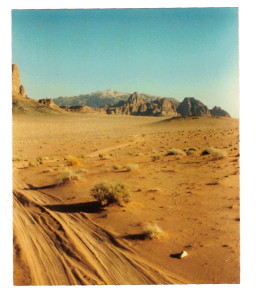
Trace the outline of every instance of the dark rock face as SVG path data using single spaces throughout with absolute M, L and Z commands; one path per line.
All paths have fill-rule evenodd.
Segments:
M 19 90 L 19 94 L 23 97 L 26 97 L 26 93 L 25 88 L 23 85 L 21 85 Z
M 205 116 L 210 115 L 210 112 L 207 106 L 205 105 L 200 101 L 192 97 L 186 97 L 179 105 L 177 108 L 177 111 L 180 115 L 185 116 Z
M 108 107 L 105 111 L 109 114 L 122 114 L 131 115 L 152 116 L 169 115 L 174 116 L 178 115 L 176 109 L 179 102 L 173 98 L 173 102 L 167 98 L 157 99 L 153 101 L 149 101 L 137 92 L 135 92 L 130 95 L 127 101 L 121 101 L 116 105 L 112 107 Z
M 221 117 L 231 117 L 228 112 L 224 111 L 226 110 L 221 109 L 221 107 L 214 106 L 214 108 L 210 110 L 211 115 Z
M 38 102 L 47 106 L 53 107 L 51 106 L 56 106 L 53 101 L 53 99 L 49 98 L 44 98 L 46 99 L 42 99 L 38 100 Z

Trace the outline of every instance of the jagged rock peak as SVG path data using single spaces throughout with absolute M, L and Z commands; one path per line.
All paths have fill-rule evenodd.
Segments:
M 177 112 L 183 116 L 197 116 L 210 115 L 210 112 L 207 106 L 203 104 L 200 100 L 198 100 L 193 97 L 186 97 L 179 105 L 177 108 Z
M 25 98 L 26 96 L 25 88 L 20 82 L 20 72 L 17 64 L 12 64 L 12 94 L 17 96 L 17 95 L 22 97 Z
M 221 109 L 221 107 L 214 106 L 214 108 L 210 110 L 211 115 L 215 116 L 224 117 L 231 117 L 228 112 L 224 111 L 226 110 Z
M 147 101 L 143 96 L 136 92 L 132 93 L 134 94 L 131 94 L 127 101 L 127 103 L 130 103 L 136 105 L 145 104 Z

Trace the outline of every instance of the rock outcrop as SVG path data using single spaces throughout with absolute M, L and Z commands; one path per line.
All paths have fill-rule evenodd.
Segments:
M 231 117 L 228 112 L 224 111 L 226 110 L 221 109 L 221 107 L 214 106 L 214 108 L 210 110 L 210 112 L 212 116 L 223 117 Z
M 15 96 L 20 96 L 24 98 L 26 97 L 26 94 L 24 86 L 20 84 L 20 72 L 18 66 L 16 64 L 12 64 L 12 94 Z
M 186 97 L 179 105 L 177 108 L 177 111 L 180 115 L 185 116 L 205 116 L 210 115 L 210 112 L 207 106 L 202 103 L 201 101 L 196 99 L 192 97 Z
M 47 106 L 51 107 L 56 106 L 54 103 L 53 99 L 49 98 L 46 98 L 38 100 L 38 102 Z
M 121 114 L 130 115 L 153 116 L 160 116 L 164 115 L 177 116 L 178 114 L 176 110 L 179 102 L 173 98 L 173 101 L 167 98 L 163 98 L 154 100 L 153 101 L 149 101 L 144 97 L 140 94 L 135 92 L 130 95 L 127 101 L 121 101 L 114 106 L 107 107 L 106 110 L 107 114 Z

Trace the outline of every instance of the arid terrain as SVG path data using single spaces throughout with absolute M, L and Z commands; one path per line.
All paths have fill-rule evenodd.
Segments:
M 62 113 L 54 115 L 43 114 L 13 114 L 13 172 L 14 194 L 14 285 L 87 285 L 123 284 L 240 283 L 239 243 L 239 123 L 237 119 L 212 117 L 183 117 L 171 119 L 164 117 L 125 116 L 90 113 Z M 90 192 L 95 185 L 107 181 L 112 183 L 121 182 L 129 187 L 131 197 L 130 202 L 122 206 L 116 204 L 100 207 Z M 147 223 L 162 230 L 156 237 L 150 238 L 144 233 Z M 178 253 L 186 251 L 188 255 L 180 260 Z M 201 154 L 209 146 L 214 152 Z M 69 174 L 68 180 L 64 174 Z

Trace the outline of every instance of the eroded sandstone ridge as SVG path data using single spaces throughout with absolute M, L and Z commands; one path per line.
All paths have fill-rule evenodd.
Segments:
M 130 95 L 127 101 L 121 101 L 114 106 L 111 106 L 106 109 L 107 114 L 114 114 L 137 115 L 143 115 L 150 116 L 165 115 L 176 116 L 178 115 L 176 109 L 179 103 L 177 100 L 173 99 L 164 98 L 151 101 L 149 101 L 144 97 L 140 93 L 135 92 Z
M 18 66 L 16 64 L 12 64 L 12 94 L 17 96 L 18 95 L 25 98 L 26 97 L 26 93 L 25 88 L 20 82 L 20 72 Z

